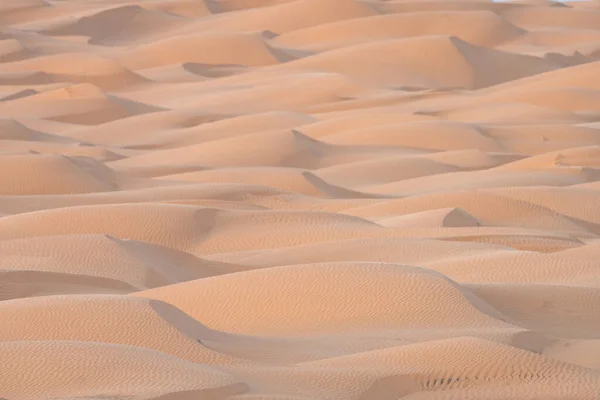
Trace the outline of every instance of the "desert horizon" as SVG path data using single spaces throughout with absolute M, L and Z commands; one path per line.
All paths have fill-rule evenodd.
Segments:
M 600 1 L 577 2 L 453 0 L 0 0 L 0 400 L 599 400 L 600 387 Z

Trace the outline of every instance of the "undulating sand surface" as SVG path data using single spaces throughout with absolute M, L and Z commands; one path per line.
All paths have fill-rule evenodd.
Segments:
M 471 0 L 0 0 L 0 400 L 430 400 L 600 400 L 600 1 L 556 4 L 540 1 L 509 3 Z

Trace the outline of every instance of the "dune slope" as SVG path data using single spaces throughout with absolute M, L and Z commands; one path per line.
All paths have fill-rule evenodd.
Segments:
M 600 1 L 381 0 L 0 0 L 0 400 L 541 400 L 597 400 L 600 387 Z

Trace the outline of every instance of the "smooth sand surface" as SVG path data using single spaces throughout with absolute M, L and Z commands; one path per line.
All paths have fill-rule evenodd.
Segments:
M 600 389 L 600 1 L 561 3 L 541 1 L 495 2 L 482 0 L 0 0 L 0 400 L 483 400 L 598 400 Z

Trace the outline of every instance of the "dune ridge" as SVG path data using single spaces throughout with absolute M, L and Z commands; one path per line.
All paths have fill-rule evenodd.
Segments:
M 540 400 L 597 400 L 600 387 L 600 1 L 575 2 L 463 0 L 0 0 L 0 400 Z

